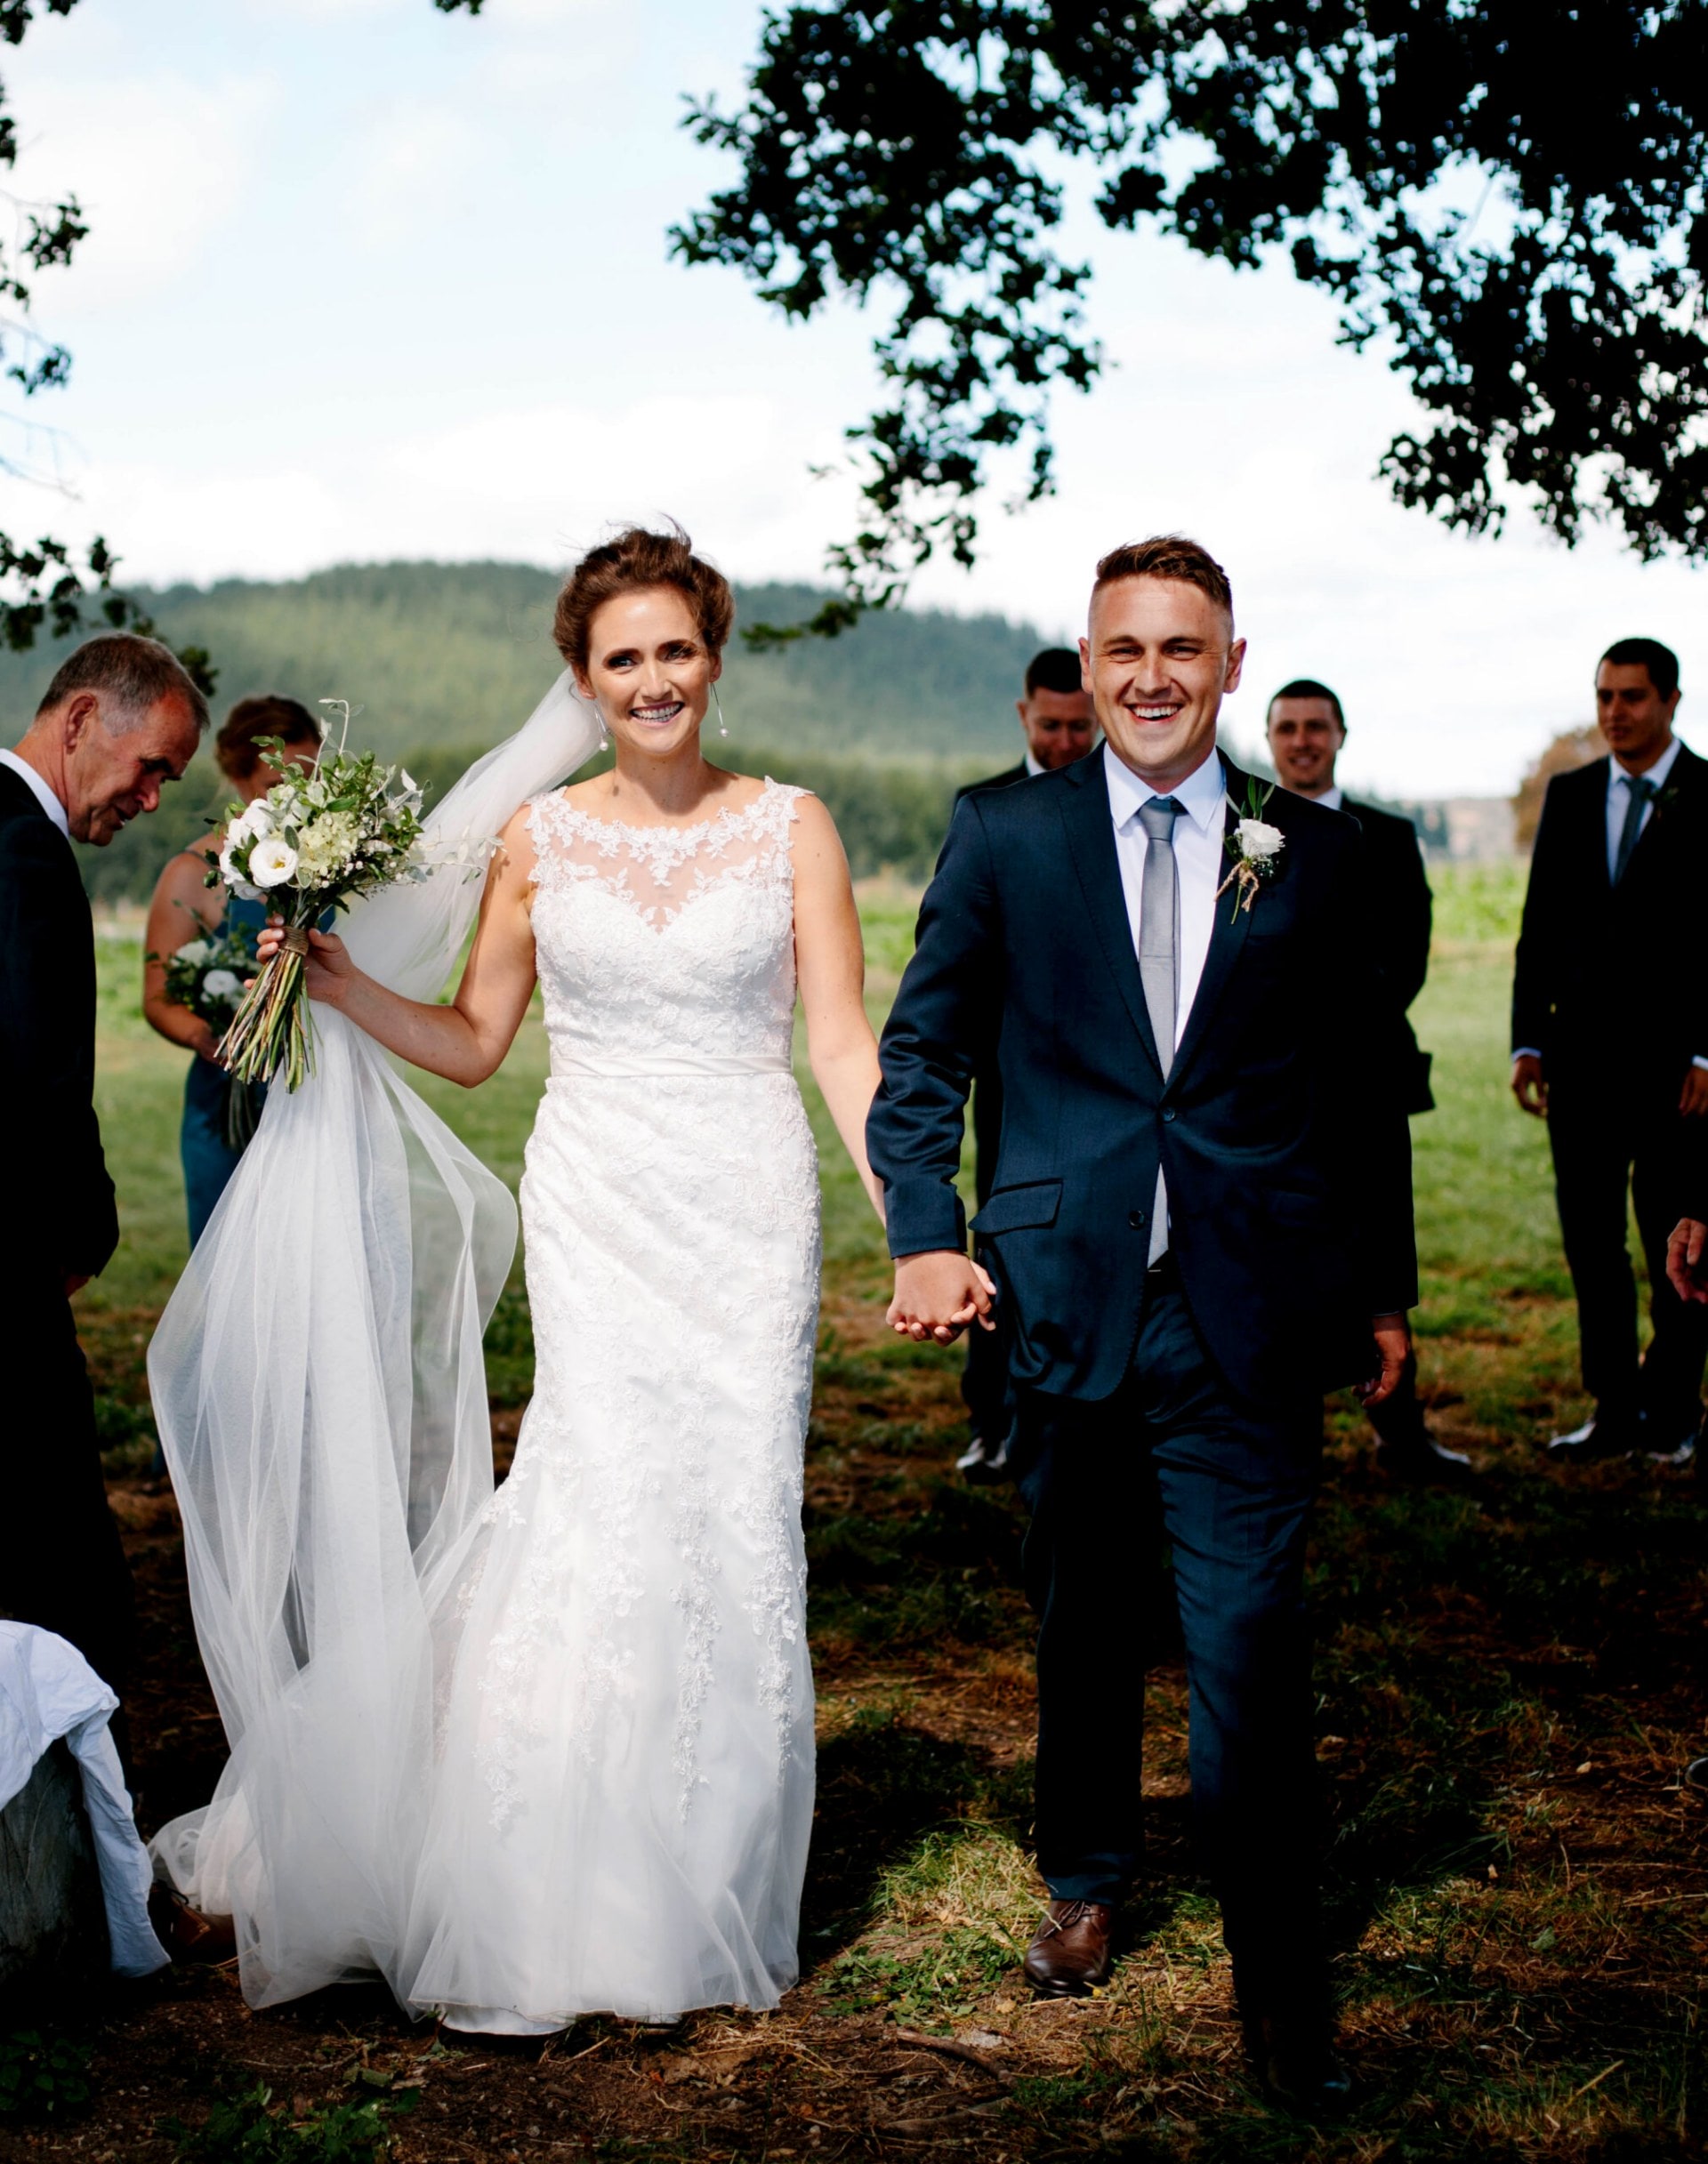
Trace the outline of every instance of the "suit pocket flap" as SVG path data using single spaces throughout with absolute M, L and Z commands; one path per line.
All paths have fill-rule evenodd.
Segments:
M 971 1229 L 979 1235 L 996 1235 L 1021 1228 L 1050 1226 L 1056 1219 L 1062 1191 L 1062 1183 L 1059 1179 L 997 1189 L 971 1222 Z

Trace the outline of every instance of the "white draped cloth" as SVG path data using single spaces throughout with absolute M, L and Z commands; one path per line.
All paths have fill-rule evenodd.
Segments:
M 64 1740 L 77 1765 L 100 1878 L 114 1974 L 132 1977 L 146 1975 L 167 1965 L 171 1957 L 152 1929 L 146 1907 L 153 1872 L 133 1822 L 131 1802 L 109 1724 L 119 1701 L 75 1647 L 59 1635 L 28 1624 L 0 1621 L 0 1810 L 25 1788 L 40 1759 L 54 1742 Z

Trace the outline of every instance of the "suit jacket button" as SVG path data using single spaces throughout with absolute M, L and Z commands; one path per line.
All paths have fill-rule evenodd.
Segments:
M 1129 1213 L 1129 1224 L 1132 1228 L 1137 1230 L 1143 1228 L 1145 1222 L 1145 1212 L 1134 1210 Z
M 1175 1110 L 1172 1107 L 1164 1108 L 1162 1116 L 1164 1122 L 1172 1122 L 1175 1119 Z

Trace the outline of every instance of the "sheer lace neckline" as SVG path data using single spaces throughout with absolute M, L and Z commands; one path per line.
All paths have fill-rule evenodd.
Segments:
M 528 819 L 536 850 L 532 881 L 546 893 L 594 884 L 621 899 L 657 929 L 675 920 L 688 903 L 730 885 L 792 887 L 789 834 L 801 790 L 767 778 L 758 796 L 745 805 L 723 808 L 711 817 L 682 826 L 636 824 L 603 818 L 569 802 L 560 791 L 536 799 Z
M 603 817 L 569 802 L 566 792 L 556 792 L 560 816 L 597 833 L 603 829 L 622 836 L 639 838 L 644 845 L 650 845 L 655 837 L 687 838 L 704 835 L 725 825 L 734 825 L 758 810 L 779 787 L 769 776 L 764 777 L 760 792 L 750 802 L 736 807 L 726 806 L 705 818 L 680 825 L 663 823 L 639 823 Z

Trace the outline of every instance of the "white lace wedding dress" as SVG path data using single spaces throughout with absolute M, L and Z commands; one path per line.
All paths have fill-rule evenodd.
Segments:
M 796 791 L 768 782 L 753 804 L 685 829 L 638 828 L 589 817 L 555 792 L 534 800 L 528 822 L 538 856 L 533 917 L 552 1069 L 527 1154 L 521 1201 L 537 1372 L 512 1471 L 441 1577 L 433 1799 L 399 1963 L 400 1996 L 477 2031 L 549 2030 L 594 2009 L 659 2021 L 708 2003 L 770 2006 L 796 1976 L 796 1927 L 813 1801 L 812 1690 L 805 1639 L 801 1492 L 820 1267 L 816 1148 L 790 1066 L 795 985 L 790 835 Z
M 233 1918 L 245 1998 L 259 2007 L 377 1972 L 403 2002 L 471 2029 L 531 2032 L 595 2010 L 660 2020 L 711 2002 L 769 2007 L 796 1976 L 796 1923 L 813 1802 L 812 1691 L 805 1643 L 800 1499 L 820 1259 L 816 1152 L 789 1065 L 795 988 L 790 838 L 797 792 L 768 783 L 749 807 L 671 832 L 595 822 L 544 788 L 586 760 L 600 727 L 565 672 L 518 734 L 479 760 L 428 821 L 442 873 L 360 904 L 345 931 L 357 962 L 411 998 L 432 999 L 464 943 L 480 888 L 455 871 L 526 801 L 539 857 L 534 921 L 552 1061 L 521 1190 L 537 1375 L 511 1478 L 494 1492 L 481 1334 L 514 1255 L 515 1209 L 508 1192 L 410 1089 L 395 1064 L 335 1011 L 316 1010 L 314 1076 L 297 1092 L 278 1091 L 165 1312 L 149 1356 L 151 1392 L 181 1513 L 197 1638 L 231 1750 L 212 1799 L 157 1830 L 155 1865 L 197 1910 Z

